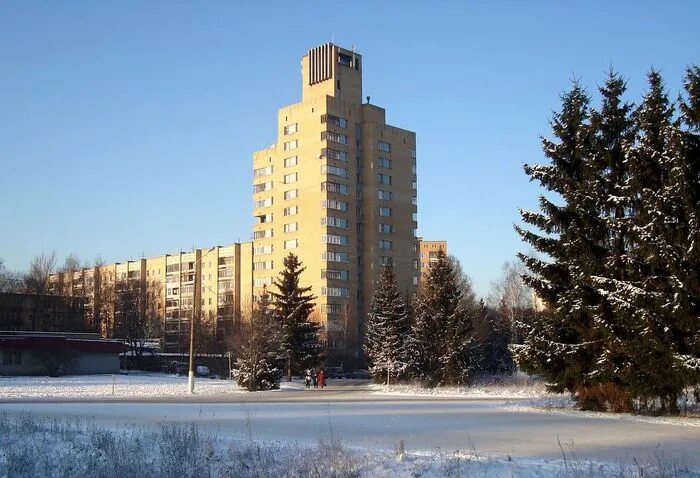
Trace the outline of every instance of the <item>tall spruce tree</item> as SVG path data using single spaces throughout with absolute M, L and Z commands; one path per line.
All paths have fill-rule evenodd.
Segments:
M 366 325 L 365 341 L 363 347 L 368 361 L 370 374 L 378 382 L 384 381 L 388 384 L 403 377 L 406 371 L 407 363 L 407 341 L 410 331 L 409 316 L 405 300 L 398 288 L 392 266 L 387 266 L 381 271 L 378 284 L 374 293 Z
M 305 269 L 295 254 L 291 253 L 284 259 L 284 268 L 275 281 L 276 292 L 271 292 L 273 299 L 272 305 L 276 314 L 283 325 L 285 336 L 285 347 L 287 355 L 287 363 L 286 370 L 287 380 L 291 381 L 291 373 L 301 373 L 308 368 L 316 366 L 320 362 L 323 348 L 319 338 L 320 325 L 310 320 L 310 315 L 315 305 L 313 301 L 315 297 L 309 293 L 312 287 L 301 287 L 299 283 L 300 275 Z
M 592 144 L 588 93 L 575 81 L 571 90 L 562 96 L 562 109 L 553 115 L 551 125 L 555 140 L 542 139 L 544 155 L 551 161 L 546 165 L 524 165 L 525 173 L 553 194 L 553 198 L 540 196 L 540 212 L 521 211 L 522 221 L 540 230 L 540 235 L 516 225 L 516 230 L 526 242 L 548 259 L 541 259 L 520 253 L 518 257 L 531 271 L 522 278 L 550 308 L 551 313 L 534 315 L 528 320 L 517 324 L 524 343 L 511 346 L 515 359 L 526 370 L 543 375 L 554 391 L 573 391 L 587 383 L 586 377 L 594 368 L 600 340 L 594 333 L 591 306 L 597 304 L 597 294 L 587 278 L 601 260 L 603 253 L 600 247 L 601 228 L 596 212 L 596 202 L 593 193 L 595 177 L 591 162 Z M 561 205 L 553 202 L 558 195 Z
M 463 299 L 465 291 L 461 288 L 462 278 L 456 275 L 453 265 L 443 251 L 439 250 L 437 260 L 431 265 L 417 304 L 409 342 L 409 368 L 413 377 L 423 381 L 429 386 L 467 384 L 478 365 L 477 344 L 474 335 L 474 316 L 465 308 Z

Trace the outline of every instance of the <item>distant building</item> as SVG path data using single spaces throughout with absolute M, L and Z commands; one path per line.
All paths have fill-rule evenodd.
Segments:
M 222 339 L 229 334 L 244 305 L 252 300 L 252 242 L 226 245 L 156 256 L 137 260 L 111 264 L 51 275 L 49 283 L 49 293 L 72 297 L 84 297 L 86 302 L 86 316 L 88 324 L 105 337 L 119 336 L 118 331 L 114 329 L 115 320 L 113 302 L 121 289 L 139 288 L 142 296 L 141 305 L 162 324 L 164 352 L 181 352 L 187 349 L 190 323 L 193 316 L 217 338 Z
M 89 328 L 85 318 L 85 305 L 86 299 L 82 297 L 64 297 L 52 295 L 23 294 L 11 293 L 0 293 L 0 330 L 20 330 L 38 332 L 88 332 Z
M 128 348 L 122 343 L 117 341 L 102 340 L 98 334 L 84 333 L 66 333 L 15 331 L 0 331 L 0 376 L 37 375 L 56 375 L 106 374 L 119 372 L 119 354 Z
M 419 250 L 419 255 L 421 278 L 421 282 L 425 280 L 429 271 L 430 265 L 437 261 L 438 251 L 443 250 L 446 255 L 448 254 L 447 241 L 427 241 L 420 237 L 418 238 Z

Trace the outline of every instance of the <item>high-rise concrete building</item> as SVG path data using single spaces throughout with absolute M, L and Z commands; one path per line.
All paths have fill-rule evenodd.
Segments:
M 363 100 L 362 82 L 363 64 L 361 55 L 329 43 L 310 50 L 301 60 L 302 100 L 278 111 L 276 141 L 272 146 L 254 153 L 253 201 L 254 205 L 253 262 L 254 294 L 259 295 L 269 286 L 283 267 L 283 259 L 291 252 L 298 256 L 306 268 L 301 277 L 303 285 L 311 286 L 317 305 L 315 319 L 325 325 L 328 349 L 358 353 L 363 324 L 381 267 L 390 263 L 394 265 L 399 287 L 408 293 L 415 292 L 419 279 L 417 239 L 416 137 L 414 132 L 386 124 L 384 109 Z
M 448 254 L 447 241 L 442 240 L 434 241 L 427 241 L 422 238 L 418 238 L 420 261 L 421 283 L 425 280 L 429 271 L 430 265 L 438 260 L 438 251 L 441 250 L 446 254 Z

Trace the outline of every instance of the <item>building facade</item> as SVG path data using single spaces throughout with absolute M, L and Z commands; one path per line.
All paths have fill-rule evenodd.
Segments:
M 246 307 L 269 288 L 284 266 L 284 258 L 290 253 L 297 255 L 305 267 L 300 283 L 312 288 L 316 304 L 313 319 L 322 324 L 324 338 L 331 354 L 360 357 L 363 325 L 381 268 L 392 263 L 400 290 L 414 294 L 420 281 L 417 223 L 416 133 L 386 124 L 385 109 L 363 100 L 362 80 L 363 64 L 361 55 L 329 43 L 308 51 L 301 61 L 302 101 L 279 109 L 277 117 L 277 137 L 271 147 L 253 153 L 253 227 L 252 242 L 141 259 L 51 276 L 51 287 L 56 294 L 87 296 L 86 316 L 101 327 L 102 334 L 110 338 L 110 312 L 105 304 L 110 288 L 123 287 L 131 281 L 140 285 L 148 307 L 162 319 L 165 350 L 182 351 L 192 317 L 202 317 L 204 323 L 211 323 L 219 336 L 225 335 Z
M 250 300 L 252 293 L 252 243 L 248 242 L 175 253 L 55 274 L 50 277 L 49 290 L 52 294 L 73 297 L 85 297 L 85 310 L 86 320 L 92 330 L 97 330 L 105 337 L 116 337 L 121 335 L 117 318 L 119 311 L 114 309 L 120 295 L 137 293 L 139 306 L 159 324 L 158 335 L 163 337 L 163 350 L 169 352 L 179 352 L 187 350 L 190 324 L 193 317 L 199 320 L 203 333 L 208 333 L 213 341 L 221 341 L 230 333 L 239 318 L 242 304 Z
M 391 262 L 394 266 L 399 287 L 408 293 L 415 292 L 419 279 L 417 239 L 415 234 L 417 227 L 416 138 L 414 132 L 386 124 L 384 109 L 363 100 L 362 83 L 363 64 L 361 55 L 329 43 L 309 51 L 301 60 L 302 98 L 300 102 L 280 109 L 277 116 L 277 138 L 272 146 L 254 153 L 253 214 L 255 220 L 253 236 L 253 265 L 254 295 L 261 295 L 283 268 L 283 259 L 291 252 L 298 256 L 306 268 L 301 277 L 302 284 L 311 287 L 316 299 L 315 319 L 325 326 L 328 349 L 354 351 L 358 357 L 363 323 L 381 267 Z
M 429 271 L 430 265 L 437 261 L 438 251 L 441 250 L 447 255 L 448 254 L 447 241 L 425 241 L 422 237 L 418 239 L 419 247 L 419 253 L 421 278 L 421 282 L 425 280 Z

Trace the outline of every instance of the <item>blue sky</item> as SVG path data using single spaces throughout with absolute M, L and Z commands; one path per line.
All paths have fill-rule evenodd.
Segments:
M 387 108 L 387 122 L 418 133 L 419 233 L 429 239 L 444 239 L 473 279 L 477 293 L 484 295 L 502 267 L 522 246 L 512 227 L 519 207 L 535 208 L 538 190 L 522 172 L 521 163 L 543 161 L 538 135 L 549 134 L 548 119 L 574 74 L 593 91 L 611 64 L 628 79 L 630 99 L 637 102 L 645 86 L 645 72 L 652 66 L 661 70 L 674 97 L 680 89 L 684 67 L 700 61 L 700 2 L 282 2 L 40 2 L 0 1 L 0 255 L 10 269 L 24 269 L 35 254 L 55 250 L 60 259 L 72 252 L 84 259 L 120 260 L 248 239 L 251 231 L 251 153 L 274 142 L 277 109 L 301 99 L 300 58 L 310 48 L 330 40 L 346 48 L 354 45 L 364 58 L 364 90 L 373 103 Z

